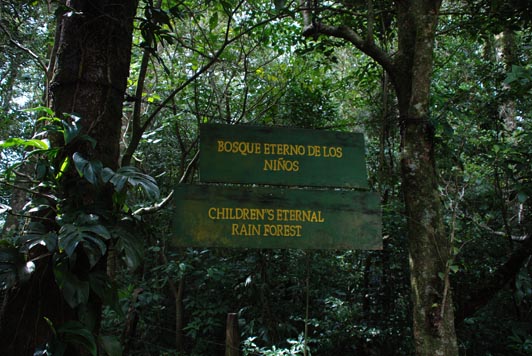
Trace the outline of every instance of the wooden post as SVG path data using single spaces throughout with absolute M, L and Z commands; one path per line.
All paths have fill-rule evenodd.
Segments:
M 225 356 L 239 356 L 240 337 L 239 333 L 238 322 L 238 317 L 236 313 L 227 313 L 226 332 L 226 341 Z

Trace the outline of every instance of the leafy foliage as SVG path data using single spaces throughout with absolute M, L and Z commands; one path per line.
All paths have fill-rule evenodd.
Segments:
M 78 142 L 85 141 L 92 145 L 96 142 L 84 134 L 75 121 L 69 122 L 51 117 L 43 128 L 47 134 L 62 134 L 64 146 L 51 147 L 47 141 L 35 139 L 11 139 L 2 144 L 1 149 L 10 149 L 18 146 L 36 148 L 26 155 L 25 161 L 14 165 L 6 174 L 8 179 L 14 179 L 17 167 L 30 162 L 37 162 L 35 186 L 27 189 L 33 194 L 25 209 L 25 217 L 30 219 L 26 229 L 22 230 L 9 241 L 4 239 L 0 251 L 1 261 L 0 265 L 1 287 L 4 292 L 29 280 L 36 264 L 43 262 L 30 260 L 37 250 L 45 246 L 47 253 L 43 256 L 52 260 L 55 281 L 68 305 L 86 317 L 81 319 L 92 320 L 98 316 L 91 316 L 88 306 L 90 294 L 96 294 L 101 302 L 111 307 L 117 314 L 124 316 L 119 304 L 116 286 L 107 275 L 94 267 L 102 264 L 110 246 L 114 246 L 118 253 L 123 254 L 127 267 L 136 268 L 140 263 L 143 247 L 127 226 L 127 220 L 131 221 L 131 211 L 125 208 L 126 201 L 131 196 L 130 191 L 143 192 L 150 202 L 159 197 L 159 191 L 154 179 L 132 167 L 122 167 L 117 172 L 105 167 L 97 160 L 87 160 L 77 152 L 58 160 Z M 111 186 L 117 204 L 112 211 L 106 211 L 89 205 L 77 207 L 67 204 L 61 188 L 64 180 L 68 178 L 67 170 L 70 162 L 74 163 L 77 174 L 97 191 Z M 69 345 L 80 346 L 96 356 L 98 346 L 89 326 L 77 321 L 70 321 L 58 326 L 52 325 L 53 337 L 41 352 L 43 355 L 51 353 L 60 355 L 67 352 Z M 117 355 L 116 341 L 110 338 L 102 338 L 103 347 Z M 41 133 L 35 136 L 45 136 Z

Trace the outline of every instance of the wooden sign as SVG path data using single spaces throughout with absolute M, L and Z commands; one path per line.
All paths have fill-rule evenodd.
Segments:
M 172 244 L 179 247 L 295 248 L 304 249 L 382 249 L 380 201 L 377 194 L 364 191 L 340 190 L 320 190 L 223 186 L 203 185 L 179 185 L 174 192 L 177 205 L 175 220 L 176 237 L 172 240 Z
M 364 139 L 362 134 L 290 128 L 259 127 L 239 125 L 200 124 L 200 182 L 239 183 L 356 188 L 368 188 L 364 154 Z

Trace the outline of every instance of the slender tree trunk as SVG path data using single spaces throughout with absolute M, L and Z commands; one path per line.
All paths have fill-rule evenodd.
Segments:
M 453 305 L 448 280 L 448 261 L 450 257 L 449 241 L 443 222 L 434 153 L 434 128 L 429 115 L 430 86 L 433 62 L 433 48 L 440 1 L 413 0 L 409 2 L 398 2 L 397 7 L 400 33 L 399 46 L 400 57 L 397 68 L 395 85 L 399 101 L 401 122 L 402 150 L 401 155 L 402 183 L 407 219 L 409 246 L 411 289 L 413 304 L 414 335 L 416 355 L 423 356 L 445 356 L 458 355 L 458 350 L 454 326 Z
M 418 356 L 454 356 L 458 354 L 451 294 L 448 277 L 448 266 L 450 254 L 449 240 L 444 229 L 434 152 L 434 129 L 429 116 L 429 104 L 436 27 L 441 0 L 395 0 L 398 46 L 398 50 L 392 57 L 375 43 L 373 30 L 374 14 L 368 6 L 366 36 L 362 36 L 356 31 L 345 25 L 334 26 L 311 20 L 313 8 L 308 6 L 309 2 L 302 0 L 302 10 L 304 25 L 303 34 L 307 36 L 326 35 L 344 39 L 372 58 L 387 71 L 394 86 L 398 101 L 401 131 L 401 154 L 402 188 L 406 208 L 409 245 L 410 273 L 412 293 L 415 349 Z

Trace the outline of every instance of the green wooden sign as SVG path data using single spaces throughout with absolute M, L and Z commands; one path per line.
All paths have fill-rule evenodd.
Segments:
M 362 134 L 290 128 L 270 127 L 259 127 L 238 125 L 200 124 L 200 181 L 205 182 L 232 183 L 243 183 L 329 187 L 368 188 L 364 154 L 364 139 Z
M 171 241 L 177 247 L 219 247 L 266 248 L 333 249 L 382 249 L 380 204 L 377 194 L 371 192 L 346 190 L 320 190 L 223 186 L 203 185 L 179 185 L 175 191 L 176 204 L 175 227 L 176 236 Z

